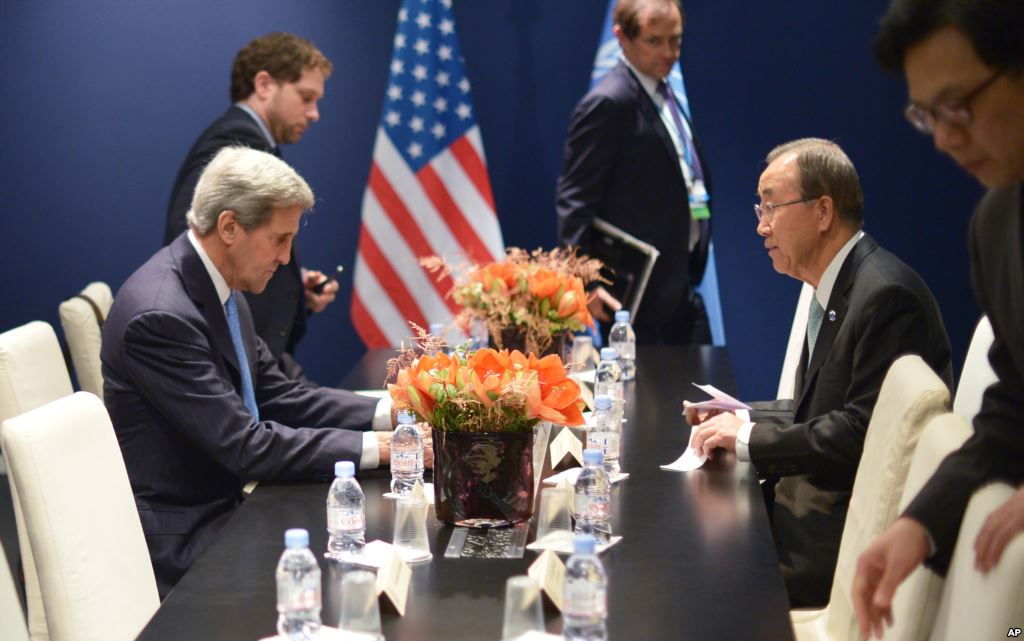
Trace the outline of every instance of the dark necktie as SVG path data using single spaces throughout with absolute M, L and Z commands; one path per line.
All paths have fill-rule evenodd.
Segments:
M 259 413 L 255 397 L 253 383 L 245 349 L 242 339 L 237 307 L 235 299 L 235 292 L 232 292 L 225 304 L 225 311 L 229 329 L 238 361 L 241 381 L 243 402 L 255 420 L 259 422 Z

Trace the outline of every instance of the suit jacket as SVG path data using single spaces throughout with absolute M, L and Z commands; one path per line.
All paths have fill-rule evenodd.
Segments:
M 296 248 L 294 242 L 289 264 L 280 267 L 260 295 L 246 293 L 258 333 L 266 342 L 270 350 L 285 372 L 294 377 L 302 378 L 301 369 L 291 356 L 296 345 L 306 332 L 306 318 L 305 295 Z M 164 244 L 169 244 L 188 228 L 185 216 L 191 205 L 194 190 L 201 174 L 210 160 L 225 146 L 241 145 L 280 156 L 279 150 L 270 146 L 258 125 L 248 113 L 236 106 L 232 106 L 203 132 L 189 151 L 176 177 L 167 214 Z
M 749 456 L 759 473 L 775 479 L 772 526 L 788 591 L 793 603 L 808 606 L 827 604 L 847 509 L 869 422 L 885 374 L 899 355 L 917 353 L 951 386 L 952 380 L 950 344 L 937 304 L 926 284 L 914 271 L 866 235 L 854 247 L 842 265 L 829 300 L 813 353 L 808 364 L 806 341 L 794 388 L 795 399 L 756 405 L 750 419 L 757 424 L 750 435 Z
M 331 478 L 336 459 L 360 461 L 363 430 L 370 429 L 377 401 L 339 390 L 309 387 L 282 374 L 263 340 L 256 335 L 245 299 L 236 295 L 243 340 L 261 419 L 257 423 L 242 402 L 239 364 L 216 290 L 197 253 L 184 233 L 139 268 L 119 290 L 103 328 L 101 353 L 105 400 L 119 441 L 162 595 L 171 587 L 209 543 L 221 523 L 239 501 L 241 488 L 247 480 L 307 480 Z
M 931 567 L 944 574 L 948 568 L 966 507 L 974 491 L 985 484 L 999 480 L 1017 486 L 1024 480 L 1024 426 L 1021 422 L 1024 415 L 1024 308 L 1020 305 L 1024 297 L 1024 227 L 1021 220 L 1024 215 L 1024 184 L 1018 184 L 989 191 L 978 206 L 971 221 L 969 236 L 973 285 L 981 308 L 993 325 L 994 341 L 988 355 L 991 365 L 998 378 L 984 393 L 981 408 L 973 423 L 975 433 L 961 448 L 946 458 L 933 476 L 908 507 L 906 513 L 926 526 L 936 545 L 936 553 L 927 561 Z
M 573 115 L 566 145 L 564 165 L 558 184 L 556 203 L 559 221 L 559 239 L 562 244 L 579 246 L 584 254 L 591 249 L 590 230 L 594 218 L 599 217 L 658 248 L 660 252 L 638 312 L 639 321 L 646 324 L 669 318 L 691 298 L 693 285 L 699 283 L 706 265 L 710 225 L 691 257 L 688 251 L 691 217 L 687 189 L 676 150 L 655 104 L 630 69 L 621 60 L 597 86 L 580 101 Z M 710 179 L 704 166 L 705 183 L 710 194 Z

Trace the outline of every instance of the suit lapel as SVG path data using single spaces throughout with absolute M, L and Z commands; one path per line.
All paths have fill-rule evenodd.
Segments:
M 223 360 L 234 370 L 236 375 L 240 375 L 239 364 L 233 345 L 225 314 L 221 305 L 214 286 L 201 259 L 189 241 L 186 234 L 182 234 L 172 244 L 171 249 L 180 271 L 185 290 L 201 312 L 213 335 L 211 345 L 215 359 Z
M 1024 238 L 1021 227 L 1022 208 L 1021 201 L 1024 184 L 1018 184 L 1013 187 L 1009 205 L 1006 210 L 1007 219 L 1003 228 L 1008 238 L 1012 239 L 1007 257 L 1007 294 L 1003 296 L 1000 305 L 1006 305 L 1008 316 L 1014 320 L 1009 327 L 1003 328 L 1004 335 L 1008 337 L 1017 335 L 1019 328 L 1024 327 L 1024 307 L 1022 307 L 1021 297 L 1024 293 Z M 1019 372 L 1024 373 L 1024 350 L 1022 341 L 1006 340 L 1013 360 Z
M 849 299 L 849 293 L 863 260 L 878 247 L 876 242 L 866 234 L 853 248 L 843 264 L 834 284 L 810 360 L 807 366 L 795 404 L 796 412 L 825 360 L 847 315 Z M 807 362 L 806 340 L 801 365 Z
M 680 180 L 684 179 L 680 165 L 678 153 L 669 133 L 652 98 L 643 87 L 639 80 L 627 66 L 620 60 L 617 68 L 628 80 L 632 89 L 636 96 L 640 111 L 660 140 L 676 171 Z

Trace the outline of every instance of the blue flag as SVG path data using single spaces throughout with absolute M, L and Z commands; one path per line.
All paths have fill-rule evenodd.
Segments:
M 709 247 L 708 261 L 702 281 L 696 289 L 703 299 L 710 325 L 713 345 L 723 347 L 726 343 L 717 276 L 713 241 Z M 595 59 L 591 80 L 591 87 L 595 86 L 617 63 L 621 56 L 621 48 L 613 32 L 613 13 L 616 0 L 609 0 L 608 8 L 601 39 Z M 687 118 L 691 119 L 690 107 L 680 66 L 676 64 L 673 68 L 668 81 L 669 86 L 677 98 Z

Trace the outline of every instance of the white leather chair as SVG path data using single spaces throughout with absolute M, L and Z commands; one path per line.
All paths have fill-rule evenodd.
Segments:
M 3 546 L 0 543 L 0 639 L 7 641 L 29 641 L 29 637 L 25 619 L 22 612 L 21 605 L 13 578 L 7 562 Z
M 39 574 L 50 637 L 54 641 L 129 641 L 135 638 L 160 605 L 150 558 L 122 456 L 106 409 L 95 395 L 79 392 L 3 422 L 1 443 L 8 457 L 11 475 L 18 485 L 27 529 Z
M 900 585 L 894 597 L 893 608 L 893 626 L 886 629 L 882 638 L 886 641 L 926 641 L 931 632 L 942 591 L 943 579 L 929 569 L 921 565 Z M 913 454 L 898 512 L 903 512 L 924 485 L 931 477 L 941 462 L 948 454 L 957 449 L 969 438 L 973 431 L 969 422 L 956 413 L 946 413 L 931 420 L 922 433 Z
M 998 379 L 991 367 L 988 357 L 988 352 L 994 339 L 992 327 L 988 317 L 983 315 L 979 320 L 970 343 L 953 402 L 953 411 L 971 422 L 980 409 L 984 390 Z
M 102 282 L 91 282 L 79 294 L 62 302 L 59 306 L 59 315 L 80 390 L 90 392 L 103 399 L 103 383 L 100 360 L 101 328 L 113 301 L 113 296 L 109 286 Z
M 776 399 L 792 399 L 794 395 L 795 376 L 806 339 L 808 316 L 810 302 L 814 289 L 805 282 L 802 287 L 796 307 L 778 386 Z
M 71 382 L 55 332 L 49 324 L 38 320 L 0 334 L 0 421 L 16 416 L 52 401 L 73 394 Z M 31 547 L 24 525 L 16 479 L 10 478 L 10 485 L 17 526 L 19 547 L 24 573 L 30 637 L 34 641 L 47 641 L 48 636 L 45 613 Z
M 871 418 L 855 480 L 839 551 L 837 567 L 828 606 L 822 609 L 792 611 L 791 616 L 797 641 L 853 641 L 860 637 L 853 610 L 851 591 L 857 557 L 895 518 L 910 464 L 911 455 L 924 425 L 933 417 L 947 411 L 950 395 L 947 386 L 918 355 L 908 355 L 895 360 L 884 380 Z
M 986 576 L 975 569 L 974 543 L 981 528 L 990 513 L 1001 505 L 1014 494 L 1016 488 L 999 483 L 980 488 L 972 497 L 964 517 L 939 606 L 931 641 L 961 641 L 965 639 L 1004 639 L 1010 637 L 1009 629 L 1024 627 L 1024 536 L 1018 535 L 1007 545 L 998 564 Z

